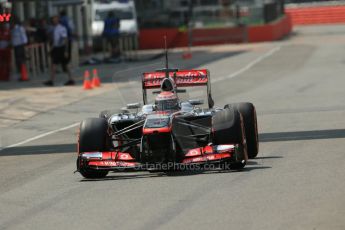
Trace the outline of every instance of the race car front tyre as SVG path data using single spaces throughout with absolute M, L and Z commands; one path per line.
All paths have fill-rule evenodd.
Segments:
M 108 128 L 108 124 L 107 124 L 106 120 L 105 120 L 101 118 L 91 118 L 85 120 L 80 124 L 79 137 L 79 144 L 78 142 L 79 149 L 79 153 L 84 152 L 97 152 L 95 151 L 101 152 L 108 151 L 109 149 L 110 138 L 107 132 Z
M 242 135 L 242 129 L 241 127 L 242 123 L 241 119 L 241 115 L 237 110 L 236 108 L 230 108 L 217 112 L 212 118 L 213 140 L 213 144 L 217 145 L 228 144 L 234 144 L 241 143 L 243 142 Z
M 229 160 L 224 162 L 220 165 L 223 170 L 240 170 L 244 168 L 247 162 L 247 158 L 246 156 L 247 152 L 247 148 L 246 145 L 239 145 L 235 152 L 235 155 L 233 155 L 232 159 Z M 244 131 L 244 126 L 243 128 L 243 133 Z
M 106 177 L 108 173 L 108 171 L 98 171 L 90 169 L 87 168 L 83 166 L 84 165 L 80 162 L 80 158 L 78 158 L 77 161 L 77 168 L 79 172 L 84 178 L 91 179 L 100 179 Z
M 223 164 L 221 164 L 221 168 L 225 169 L 238 170 L 242 169 L 246 164 L 248 158 L 247 154 L 247 150 L 246 137 L 243 119 L 241 114 L 236 108 L 232 107 L 218 112 L 212 117 L 213 139 L 213 144 L 217 145 L 228 144 L 239 144 L 238 148 L 232 158 L 228 161 Z
M 255 158 L 257 155 L 259 151 L 258 133 L 257 124 L 257 120 L 256 111 L 254 105 L 251 103 L 232 103 L 234 104 L 229 104 L 224 107 L 225 109 L 234 108 L 238 110 L 242 115 L 244 122 L 246 136 L 247 140 L 248 156 L 251 159 Z
M 108 125 L 105 119 L 99 118 L 91 118 L 85 120 L 81 122 L 79 131 L 78 146 L 78 153 L 89 152 L 100 152 L 109 151 L 110 138 L 107 132 L 108 128 Z M 92 179 L 99 178 L 103 178 L 109 173 L 106 171 L 98 171 L 87 168 L 84 161 L 83 163 L 80 157 L 78 157 L 77 162 L 77 168 L 83 177 Z

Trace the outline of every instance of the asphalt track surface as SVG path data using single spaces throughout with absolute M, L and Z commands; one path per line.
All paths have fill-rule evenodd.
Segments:
M 229 102 L 250 101 L 257 106 L 260 137 L 260 153 L 257 159 L 251 160 L 243 171 L 219 171 L 176 173 L 170 175 L 145 173 L 111 173 L 105 180 L 85 180 L 78 174 L 74 174 L 76 153 L 76 127 L 68 127 L 84 118 L 97 116 L 102 109 L 122 107 L 124 103 L 140 100 L 140 85 L 137 74 L 147 69 L 133 69 L 114 77 L 116 83 L 112 92 L 80 101 L 36 116 L 13 127 L 1 131 L 2 141 L 16 147 L 4 149 L 0 152 L 0 229 L 345 229 L 345 159 L 344 154 L 345 138 L 345 26 L 301 27 L 290 39 L 273 43 L 264 43 L 247 52 L 226 52 L 216 58 L 211 56 L 194 56 L 193 62 L 184 67 L 201 67 L 210 69 L 213 79 L 213 94 L 217 105 L 221 106 Z M 149 63 L 151 68 L 156 68 L 160 65 Z M 179 61 L 171 61 L 178 65 L 186 65 Z

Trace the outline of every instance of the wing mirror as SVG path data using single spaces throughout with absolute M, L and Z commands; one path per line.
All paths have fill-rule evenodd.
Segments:
M 148 114 L 152 113 L 155 109 L 154 110 L 155 105 L 149 104 L 151 105 L 144 105 L 142 108 L 142 113 L 144 114 Z
M 142 106 L 141 105 L 140 103 L 130 103 L 132 104 L 127 104 L 127 109 L 138 109 Z
M 188 100 L 189 103 L 194 106 L 200 105 L 204 104 L 204 101 L 202 100 L 196 99 L 192 99 L 194 100 Z
M 126 108 L 128 107 L 124 107 L 122 108 L 121 109 L 121 114 L 128 114 L 131 112 Z

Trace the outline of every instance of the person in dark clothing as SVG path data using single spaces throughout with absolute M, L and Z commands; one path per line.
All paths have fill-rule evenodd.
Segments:
M 48 27 L 46 19 L 41 19 L 38 24 L 36 28 L 37 28 L 36 30 L 35 37 L 35 41 L 38 43 L 47 43 L 48 41 Z
M 102 35 L 104 39 L 105 39 L 107 44 L 110 44 L 111 48 L 111 58 L 115 58 L 119 57 L 120 53 L 119 52 L 119 34 L 120 20 L 117 18 L 115 16 L 113 12 L 109 12 L 107 17 L 104 22 L 104 29 Z
M 43 52 L 39 52 L 39 54 L 38 54 L 41 60 L 45 57 L 48 56 L 48 44 L 49 40 L 48 31 L 48 24 L 46 19 L 40 19 L 36 28 L 35 37 L 35 42 L 43 44 Z M 43 62 L 40 62 L 40 67 L 42 72 L 44 71 L 45 67 Z
M 58 16 L 54 16 L 52 20 L 53 24 L 52 35 L 52 45 L 51 56 L 52 60 L 51 71 L 51 77 L 49 81 L 44 82 L 44 85 L 49 86 L 53 86 L 54 84 L 56 68 L 56 65 L 61 64 L 64 72 L 66 72 L 68 76 L 68 80 L 64 85 L 68 86 L 71 85 L 75 85 L 75 81 L 72 77 L 67 58 L 68 54 L 67 49 L 66 49 L 68 37 L 67 36 L 67 30 L 64 26 L 60 24 L 59 18 Z
M 74 26 L 71 20 L 67 15 L 66 11 L 61 11 L 60 14 L 60 24 L 64 26 L 66 28 L 67 32 L 67 52 L 68 54 L 67 59 L 68 63 L 70 62 L 71 58 L 72 48 L 73 36 Z

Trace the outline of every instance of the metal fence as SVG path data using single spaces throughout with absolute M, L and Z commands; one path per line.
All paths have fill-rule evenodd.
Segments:
M 127 35 L 121 35 L 119 41 L 119 47 L 120 53 L 123 59 L 127 61 L 131 61 L 139 59 L 138 58 L 138 50 L 139 46 L 138 37 L 136 34 L 131 34 Z
M 133 61 L 138 59 L 139 39 L 137 34 L 121 34 L 118 40 L 118 51 L 120 55 L 121 60 L 124 61 Z M 99 36 L 99 40 L 103 40 L 103 56 L 105 60 L 107 58 L 107 54 L 110 54 L 110 58 L 112 56 L 111 47 L 111 46 L 107 40 Z M 97 47 L 97 43 L 93 45 Z
M 38 43 L 36 44 L 31 44 L 27 46 L 26 47 L 27 62 L 27 66 L 31 76 L 37 76 L 37 75 L 45 73 L 49 68 L 51 64 L 50 59 L 48 54 L 50 49 L 48 45 L 43 43 Z
M 26 62 L 27 68 L 29 75 L 31 78 L 37 76 L 37 75 L 46 74 L 50 71 L 51 64 L 50 51 L 51 50 L 50 46 L 46 43 L 32 43 L 34 44 L 30 44 L 25 47 L 26 53 L 26 57 L 27 61 Z M 80 66 L 79 65 L 79 51 L 78 42 L 73 42 L 72 46 L 71 59 L 70 65 L 72 68 Z M 12 61 L 12 69 L 15 69 L 15 62 L 14 57 Z M 13 54 L 12 54 L 12 58 L 15 55 Z

